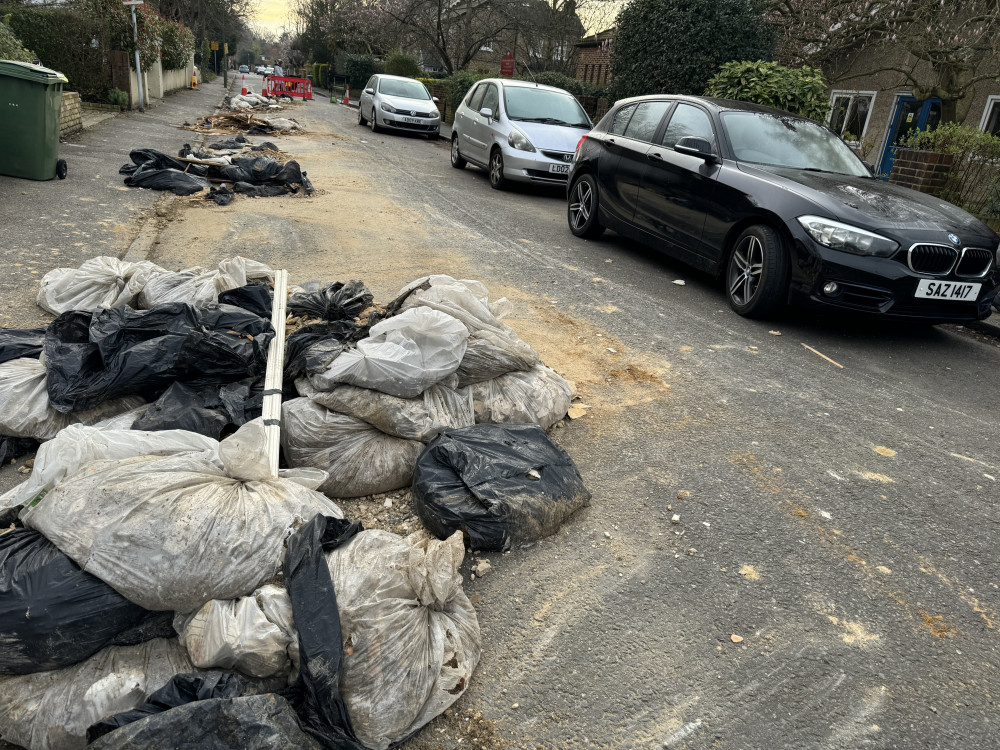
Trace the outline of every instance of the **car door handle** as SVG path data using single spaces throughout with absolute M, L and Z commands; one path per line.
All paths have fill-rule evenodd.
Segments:
M 652 161 L 662 161 L 664 156 L 659 152 L 649 152 L 646 154 L 646 158 Z
M 608 138 L 607 141 L 607 143 L 611 144 L 615 144 L 616 142 L 614 138 Z

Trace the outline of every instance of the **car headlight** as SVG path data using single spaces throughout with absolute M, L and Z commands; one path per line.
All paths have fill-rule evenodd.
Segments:
M 383 102 L 380 106 L 382 110 L 391 113 L 395 114 L 397 110 L 392 106 L 388 104 Z
M 430 114 L 432 118 L 434 117 L 438 117 L 440 116 L 440 112 L 437 108 L 433 108 L 435 109 L 432 109 Z
M 525 134 L 516 129 L 512 129 L 508 137 L 508 143 L 512 148 L 529 152 L 536 152 L 535 148 Z
M 858 255 L 867 255 L 879 257 L 889 257 L 899 248 L 898 243 L 888 238 L 859 228 L 816 216 L 807 215 L 798 217 L 799 223 L 816 242 L 826 247 Z

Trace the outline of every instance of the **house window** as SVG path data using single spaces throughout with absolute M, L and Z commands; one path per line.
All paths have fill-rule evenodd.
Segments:
M 830 128 L 840 135 L 848 142 L 857 143 L 861 141 L 865 133 L 876 92 L 856 92 L 834 91 L 831 97 Z
M 993 135 L 1000 137 L 1000 96 L 989 96 L 980 125 L 980 129 Z

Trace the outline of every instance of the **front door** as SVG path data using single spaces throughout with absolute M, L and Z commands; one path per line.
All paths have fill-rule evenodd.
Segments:
M 941 99 L 933 98 L 920 101 L 910 96 L 903 96 L 898 100 L 894 114 L 889 138 L 883 152 L 878 171 L 881 178 L 887 181 L 900 143 L 904 140 L 915 130 L 927 131 L 935 129 L 941 121 Z

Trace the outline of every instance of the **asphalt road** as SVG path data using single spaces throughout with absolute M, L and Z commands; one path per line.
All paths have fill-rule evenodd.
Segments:
M 1000 463 L 995 412 L 1000 355 L 996 340 L 953 327 L 903 327 L 793 311 L 774 321 L 746 321 L 730 311 L 715 281 L 610 233 L 595 243 L 574 238 L 566 228 L 564 196 L 557 190 L 527 187 L 496 193 L 480 169 L 452 170 L 446 145 L 395 135 L 372 136 L 357 126 L 355 110 L 329 106 L 333 130 L 352 137 L 384 195 L 436 224 L 468 233 L 467 254 L 506 282 L 543 295 L 570 319 L 583 318 L 641 358 L 666 361 L 670 395 L 636 399 L 641 384 L 557 434 L 594 490 L 593 505 L 554 539 L 496 560 L 498 574 L 475 583 L 486 641 L 478 680 L 462 703 L 493 720 L 511 747 L 944 748 L 996 747 L 1000 609 L 997 551 Z
M 610 234 L 595 243 L 575 239 L 567 229 L 561 192 L 528 187 L 497 193 L 478 169 L 452 170 L 446 144 L 371 132 L 356 125 L 356 111 L 318 99 L 295 112 L 311 134 L 277 139 L 283 151 L 298 158 L 317 184 L 317 198 L 242 199 L 223 209 L 174 201 L 153 259 L 172 266 L 195 260 L 206 266 L 237 252 L 296 270 L 292 281 L 361 274 L 384 299 L 399 275 L 461 270 L 512 296 L 517 328 L 577 385 L 588 413 L 552 433 L 577 461 L 594 499 L 556 535 L 528 549 L 490 556 L 492 574 L 467 583 L 483 629 L 483 656 L 470 688 L 455 708 L 408 743 L 408 750 L 487 748 L 983 748 L 996 746 L 1000 585 L 996 549 L 999 458 L 993 409 L 1000 352 L 995 339 L 956 328 L 901 327 L 795 313 L 762 323 L 736 317 L 713 280 Z M 10 251 L 36 258 L 43 273 L 44 223 L 26 224 Z M 18 275 L 6 313 L 27 320 L 34 287 Z M 140 206 L 105 200 L 127 224 L 149 210 L 156 195 L 139 192 Z M 469 714 L 480 714 L 476 746 L 465 730 Z M 163 144 L 176 149 L 181 130 Z

